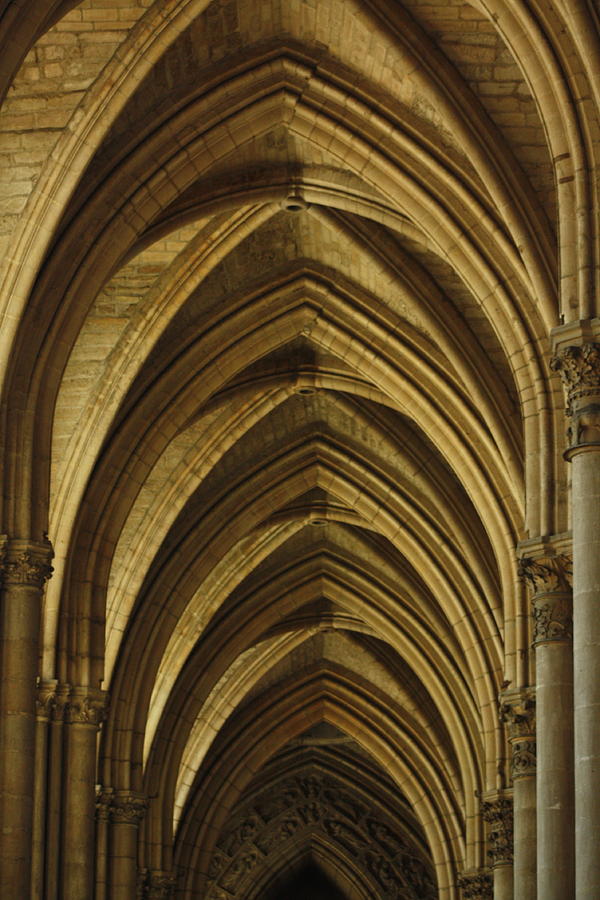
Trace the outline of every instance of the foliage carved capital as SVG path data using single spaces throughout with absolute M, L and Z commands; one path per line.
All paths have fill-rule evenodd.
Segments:
M 50 564 L 53 557 L 53 550 L 49 541 L 38 542 L 19 540 L 8 540 L 4 546 L 0 566 L 0 573 L 4 587 L 18 586 L 27 586 L 41 590 L 53 571 Z
M 514 779 L 535 775 L 536 765 L 536 729 L 535 696 L 529 691 L 522 692 L 506 692 L 500 696 L 500 719 L 507 725 L 509 741 L 512 747 L 511 770 Z
M 488 853 L 492 866 L 513 865 L 513 803 L 511 797 L 498 795 L 492 799 L 483 801 L 481 807 L 482 817 L 489 827 L 488 838 L 490 845 Z
M 566 395 L 566 411 L 571 421 L 568 431 L 569 450 L 584 446 L 600 444 L 600 342 L 585 342 L 581 344 L 563 347 L 551 360 L 551 369 L 560 375 Z
M 461 891 L 463 900 L 493 900 L 493 879 L 490 870 L 475 870 L 475 871 L 463 873 L 458 879 L 457 885 Z
M 148 805 L 147 799 L 144 795 L 131 791 L 117 791 L 112 796 L 110 802 L 110 818 L 113 823 L 118 824 L 125 824 L 137 826 L 143 818 L 146 812 Z
M 563 592 L 570 594 L 572 590 L 573 565 L 571 556 L 564 553 L 536 558 L 524 557 L 518 561 L 518 575 L 532 590 L 534 595 L 545 593 Z
M 108 704 L 108 696 L 106 691 L 74 688 L 70 693 L 65 712 L 66 721 L 71 724 L 87 725 L 98 728 L 106 716 Z

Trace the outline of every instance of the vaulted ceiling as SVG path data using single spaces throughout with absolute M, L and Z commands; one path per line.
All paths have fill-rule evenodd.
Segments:
M 2 217 L 5 283 L 11 287 L 4 346 L 12 344 L 4 405 L 8 480 L 25 486 L 4 500 L 4 517 L 15 531 L 48 531 L 57 555 L 44 609 L 43 676 L 107 689 L 111 708 L 100 739 L 99 778 L 102 784 L 143 792 L 152 799 L 142 833 L 148 865 L 181 871 L 186 890 L 213 900 L 291 896 L 293 878 L 321 896 L 355 899 L 451 897 L 457 873 L 486 859 L 476 795 L 505 784 L 503 739 L 495 702 L 502 680 L 527 684 L 527 610 L 514 571 L 514 547 L 521 538 L 567 528 L 557 450 L 563 440 L 558 386 L 550 381 L 547 335 L 561 315 L 574 316 L 578 281 L 556 211 L 575 207 L 571 174 L 580 140 L 553 72 L 572 72 L 573 102 L 587 89 L 569 4 L 447 0 L 155 0 L 38 4 L 29 23 L 30 54 L 5 62 L 7 92 L 0 133 L 20 169 Z

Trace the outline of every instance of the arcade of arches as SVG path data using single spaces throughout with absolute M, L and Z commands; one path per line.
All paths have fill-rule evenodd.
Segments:
M 301 900 L 599 900 L 600 890 L 600 12 L 594 0 L 0 0 L 0 344 L 2 383 L 0 398 L 0 896 L 17 900 Z

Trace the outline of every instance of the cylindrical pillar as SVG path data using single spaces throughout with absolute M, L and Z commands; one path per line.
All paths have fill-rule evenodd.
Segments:
M 521 559 L 520 573 L 533 587 L 534 642 L 536 658 L 537 779 L 537 842 L 538 896 L 547 900 L 574 900 L 574 851 L 573 720 L 572 596 L 572 560 L 568 554 L 554 552 L 550 544 L 538 548 L 538 556 Z
M 66 712 L 65 737 L 64 820 L 62 847 L 62 895 L 70 900 L 85 900 L 93 896 L 94 869 L 96 741 L 98 728 L 103 717 L 106 699 L 104 692 L 78 687 L 72 689 Z
M 567 394 L 567 413 L 570 418 L 569 437 L 570 446 L 565 456 L 572 464 L 573 604 L 574 710 L 575 854 L 575 891 L 577 900 L 596 900 L 600 895 L 600 707 L 600 343 L 587 340 L 597 322 L 577 323 L 576 342 L 563 345 L 570 335 L 566 332 L 557 336 L 562 346 L 553 361 L 553 368 L 561 374 Z
M 44 896 L 45 848 L 46 838 L 47 789 L 48 753 L 48 735 L 49 721 L 56 704 L 56 694 L 57 680 L 40 683 L 38 690 L 37 702 L 34 791 L 31 896 L 33 900 Z
M 0 823 L 0 896 L 29 898 L 31 889 L 34 782 L 32 767 L 35 756 L 37 679 L 41 600 L 43 587 L 51 572 L 52 549 L 48 542 L 9 540 L 5 546 L 0 571 L 2 577 L 0 607 Z
M 138 832 L 139 824 L 147 809 L 147 802 L 144 796 L 132 791 L 115 791 L 112 797 L 110 813 L 111 822 L 110 843 L 111 900 L 129 900 L 136 895 L 138 875 Z
M 110 805 L 112 798 L 112 791 L 102 789 L 96 799 L 96 867 L 95 900 L 107 900 L 108 894 L 108 844 L 110 809 Z
M 537 900 L 537 871 L 536 860 L 537 852 L 536 815 L 536 733 L 534 692 L 529 690 L 519 692 L 505 692 L 501 698 L 501 718 L 507 723 L 509 739 L 512 748 L 511 767 L 513 782 L 514 842 L 514 896 L 520 900 Z
M 514 895 L 513 858 L 514 851 L 513 828 L 513 803 L 512 796 L 505 792 L 485 796 L 481 806 L 482 817 L 488 825 L 488 840 L 490 847 L 488 854 L 491 862 L 493 874 L 493 900 L 513 900 Z

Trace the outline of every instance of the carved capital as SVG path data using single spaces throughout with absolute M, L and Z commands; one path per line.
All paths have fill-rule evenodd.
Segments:
M 96 793 L 95 810 L 95 814 L 97 822 L 108 822 L 110 815 L 110 811 L 112 799 L 112 789 L 99 788 Z
M 512 865 L 513 861 L 513 806 L 512 797 L 498 795 L 482 802 L 481 810 L 484 821 L 489 825 L 488 839 L 490 844 L 490 849 L 488 853 L 492 866 L 507 865 Z
M 550 554 L 546 556 L 537 558 L 524 557 L 518 561 L 518 574 L 532 590 L 535 595 L 545 593 L 564 592 L 570 594 L 572 590 L 573 563 L 570 555 L 562 553 L 557 555 Z
M 569 451 L 583 446 L 600 445 L 600 343 L 592 342 L 584 342 L 580 344 L 563 347 L 554 357 L 551 362 L 551 369 L 560 374 L 566 396 L 566 411 L 571 420 L 568 432 Z
M 536 770 L 536 740 L 517 740 L 512 743 L 511 772 L 513 780 L 526 777 L 535 776 Z
M 493 900 L 493 879 L 490 870 L 476 870 L 463 873 L 458 879 L 457 885 L 461 891 L 463 900 Z
M 508 727 L 508 735 L 511 742 L 525 738 L 535 740 L 536 727 L 535 708 L 535 696 L 532 690 L 504 692 L 500 696 L 500 718 Z
M 173 897 L 176 884 L 176 878 L 171 872 L 161 871 L 149 871 L 147 875 L 145 892 L 144 896 L 151 900 L 169 900 Z
M 73 688 L 69 697 L 65 712 L 66 721 L 70 724 L 87 725 L 98 728 L 106 716 L 108 697 L 107 692 L 98 690 Z
M 533 604 L 534 628 L 534 644 L 573 640 L 573 626 L 572 613 L 573 607 L 571 595 L 552 594 L 535 598 Z
M 521 692 L 506 692 L 500 696 L 500 718 L 508 727 L 508 737 L 512 747 L 511 770 L 514 779 L 535 775 L 536 761 L 536 731 L 535 698 L 532 692 L 528 691 Z
M 19 585 L 32 587 L 41 590 L 53 571 L 50 563 L 53 557 L 53 550 L 49 541 L 38 542 L 21 540 L 8 540 L 4 546 L 4 550 L 0 564 L 0 572 L 4 587 Z
M 57 702 L 57 693 L 58 681 L 54 679 L 52 680 L 38 682 L 36 701 L 36 717 L 38 721 L 48 721 L 52 718 Z
M 148 801 L 143 795 L 132 791 L 117 791 L 112 796 L 110 804 L 110 817 L 112 822 L 116 824 L 127 824 L 137 826 L 144 816 L 148 806 Z

